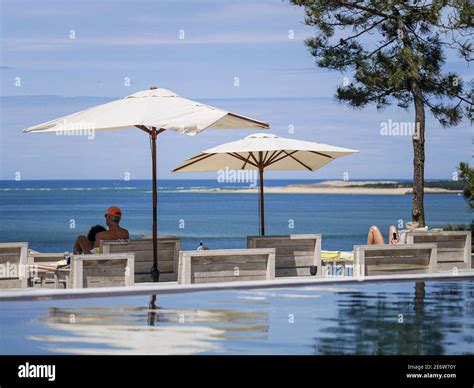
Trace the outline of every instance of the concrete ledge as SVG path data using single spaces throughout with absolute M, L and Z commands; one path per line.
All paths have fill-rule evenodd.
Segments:
M 126 287 L 71 289 L 23 289 L 0 291 L 0 302 L 13 301 L 40 301 L 66 299 L 111 297 L 155 294 L 159 295 L 214 291 L 260 289 L 312 286 L 317 285 L 327 285 L 383 283 L 391 283 L 421 281 L 435 281 L 442 280 L 446 281 L 469 280 L 474 280 L 474 270 L 459 271 L 457 275 L 450 273 L 409 274 L 401 275 L 385 275 L 365 277 L 328 277 L 324 278 L 316 277 L 298 277 L 278 278 L 274 280 L 246 281 L 237 282 L 194 284 L 181 285 L 176 282 L 160 283 L 142 283 L 138 285 Z

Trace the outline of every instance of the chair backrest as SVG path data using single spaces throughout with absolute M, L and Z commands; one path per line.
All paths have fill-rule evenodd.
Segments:
M 103 254 L 131 252 L 135 254 L 135 283 L 148 282 L 152 282 L 150 274 L 153 262 L 153 243 L 151 239 L 143 239 L 139 240 L 117 241 L 101 241 L 101 251 Z M 173 281 L 177 281 L 177 274 L 180 246 L 180 238 L 173 236 L 160 236 L 158 239 L 158 268 L 160 272 L 159 282 Z
M 354 246 L 354 271 L 356 275 L 361 276 L 390 275 L 409 274 L 430 273 L 436 272 L 437 256 L 437 249 L 436 244 L 401 244 L 399 245 L 358 245 Z
M 277 236 L 251 236 L 247 237 L 247 248 L 275 248 L 276 253 L 275 262 L 276 270 L 275 274 L 277 277 L 290 276 L 311 276 L 310 267 L 317 266 L 317 276 L 322 276 L 321 257 L 321 244 L 322 238 L 321 234 L 293 234 L 295 235 Z
M 408 244 L 430 243 L 434 243 L 437 245 L 438 265 L 438 271 L 451 271 L 455 268 L 462 269 L 472 269 L 471 248 L 471 231 L 440 231 L 436 232 L 426 231 L 415 231 L 406 233 L 406 240 Z
M 64 257 L 64 253 L 47 253 L 33 252 L 29 252 L 28 255 L 28 264 L 30 265 L 39 264 L 43 264 L 56 262 L 62 260 Z
M 180 251 L 179 265 L 178 284 L 184 284 L 223 282 L 236 281 L 267 280 L 274 279 L 275 275 L 275 249 L 224 249 L 220 250 Z
M 85 288 L 106 287 L 129 286 L 134 285 L 134 253 L 115 253 L 112 254 L 76 255 L 71 258 L 70 277 L 71 288 Z
M 0 288 L 26 288 L 28 283 L 27 274 L 27 262 L 28 242 L 20 242 L 18 243 L 0 243 Z

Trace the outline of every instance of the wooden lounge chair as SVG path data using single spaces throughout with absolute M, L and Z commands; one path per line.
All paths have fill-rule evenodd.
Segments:
M 322 267 L 321 276 L 326 277 L 348 277 L 354 276 L 353 270 L 354 264 L 354 257 L 353 252 L 341 251 L 326 251 L 322 250 L 321 255 Z
M 52 288 L 80 288 L 103 287 L 128 286 L 134 284 L 134 253 L 122 254 L 116 254 L 72 255 L 70 265 L 57 268 L 57 262 L 63 259 L 64 254 L 60 253 L 36 253 L 29 253 L 29 263 L 30 285 L 35 287 L 35 279 L 38 279 L 41 287 Z
M 150 273 L 153 263 L 153 247 L 151 239 L 142 239 L 140 240 L 116 241 L 102 241 L 100 247 L 101 253 L 105 254 L 120 253 L 125 253 L 130 252 L 135 254 L 135 283 L 150 282 L 152 281 Z M 180 246 L 180 238 L 173 236 L 160 236 L 158 239 L 158 268 L 160 272 L 159 282 L 177 281 L 177 275 Z
M 266 249 L 230 249 L 216 250 L 184 251 L 180 252 L 179 259 L 179 265 L 178 284 L 184 284 L 207 283 L 219 282 L 261 280 L 270 280 L 275 278 L 275 249 Z
M 64 259 L 64 253 L 51 253 L 29 252 L 28 255 L 28 263 L 29 271 L 28 275 L 29 287 L 39 286 L 42 288 L 68 288 L 69 267 L 63 270 L 58 269 L 52 270 L 57 266 L 57 262 Z M 50 266 L 51 270 L 43 269 Z
M 0 289 L 5 288 L 26 288 L 28 284 L 27 273 L 27 261 L 28 243 L 24 242 L 17 243 L 0 243 Z
M 425 244 L 374 245 L 358 245 L 354 246 L 354 274 L 360 276 L 389 275 L 429 273 L 436 272 L 437 258 L 437 248 L 436 244 Z
M 321 255 L 321 244 L 322 238 L 321 234 L 296 234 L 284 236 L 251 236 L 247 237 L 247 248 L 275 248 L 276 253 L 275 262 L 276 267 L 275 274 L 277 277 L 298 276 L 312 276 L 311 270 L 317 269 L 316 276 L 322 276 Z
M 125 253 L 117 254 L 113 254 L 81 255 L 75 255 L 71 258 L 70 273 L 70 282 L 71 288 L 84 288 L 107 287 L 130 286 L 134 285 L 134 253 Z
M 444 272 L 451 272 L 456 268 L 460 270 L 472 269 L 471 246 L 471 231 L 410 231 L 406 233 L 406 241 L 408 244 L 433 243 L 437 244 L 437 252 L 438 258 L 437 271 Z

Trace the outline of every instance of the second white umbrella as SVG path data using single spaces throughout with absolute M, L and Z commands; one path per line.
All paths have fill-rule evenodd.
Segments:
M 184 172 L 213 171 L 222 169 L 239 170 L 259 170 L 260 234 L 265 235 L 264 204 L 264 170 L 304 170 L 315 171 L 337 158 L 359 152 L 354 150 L 320 143 L 284 138 L 268 133 L 257 133 L 237 141 L 226 143 L 204 151 L 197 155 L 186 160 L 172 171 L 177 172 Z

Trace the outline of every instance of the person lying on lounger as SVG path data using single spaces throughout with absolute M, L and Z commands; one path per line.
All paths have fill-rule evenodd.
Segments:
M 383 236 L 381 232 L 377 226 L 372 225 L 369 230 L 368 234 L 367 243 L 368 245 L 372 245 L 385 244 Z M 389 229 L 389 244 L 400 244 L 400 239 L 399 234 L 397 228 L 392 224 Z
M 95 233 L 93 232 L 94 241 L 89 238 L 93 236 L 91 235 L 92 229 L 88 237 L 87 237 L 82 235 L 77 238 L 73 250 L 74 254 L 89 254 L 94 249 L 100 247 L 100 242 L 107 240 L 125 240 L 129 239 L 129 234 L 128 230 L 121 227 L 119 225 L 122 215 L 122 211 L 116 206 L 109 207 L 104 215 L 109 230 L 104 229 Z

